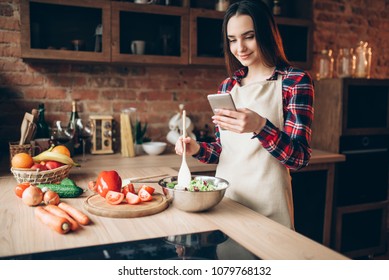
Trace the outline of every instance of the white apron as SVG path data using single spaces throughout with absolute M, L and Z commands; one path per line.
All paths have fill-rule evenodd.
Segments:
M 291 184 L 291 177 L 288 169 L 284 166 L 266 150 L 262 146 L 258 139 L 251 139 L 253 132 L 240 134 L 225 130 L 220 130 L 220 138 L 222 146 L 222 150 L 216 172 L 216 176 L 226 179 L 230 182 L 230 187 L 227 189 L 226 196 L 290 228 L 294 229 L 293 216 L 293 202 Z M 243 86 L 235 85 L 231 92 L 232 96 L 237 108 L 247 108 L 256 112 L 262 116 L 268 119 L 277 127 L 282 131 L 284 123 L 282 95 L 282 76 L 278 74 L 278 79 L 274 81 L 269 81 L 257 82 Z

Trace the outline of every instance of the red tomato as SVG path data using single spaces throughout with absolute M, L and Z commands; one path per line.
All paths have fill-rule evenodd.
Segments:
M 126 196 L 126 201 L 127 199 L 128 204 L 134 205 L 135 204 L 139 204 L 141 201 L 140 197 L 137 195 L 131 192 L 128 192 Z
M 65 164 L 55 161 L 46 161 L 45 165 L 47 169 L 51 170 L 59 167 L 64 165 Z
M 123 201 L 124 197 L 124 194 L 120 192 L 112 191 L 108 191 L 105 197 L 106 201 L 111 204 L 115 205 L 119 204 Z
M 140 190 L 143 189 L 144 189 L 151 195 L 154 193 L 155 189 L 151 186 L 144 185 L 138 190 L 138 194 Z
M 128 184 L 122 188 L 122 192 L 124 195 L 125 197 L 129 191 L 130 192 L 136 194 L 134 186 L 132 183 L 130 183 Z
M 26 189 L 31 185 L 29 182 L 25 182 L 18 184 L 15 188 L 14 190 L 16 195 L 21 198 L 24 191 Z
M 117 172 L 113 170 L 111 171 L 101 171 L 99 175 L 96 182 L 96 187 L 97 191 L 104 199 L 108 191 L 112 191 L 121 192 L 122 182 L 121 178 Z
M 151 201 L 152 199 L 152 195 L 146 190 L 141 188 L 138 193 L 138 195 L 140 199 L 140 200 L 145 202 L 147 201 Z

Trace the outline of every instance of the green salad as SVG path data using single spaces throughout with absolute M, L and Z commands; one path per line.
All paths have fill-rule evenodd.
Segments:
M 185 188 L 185 190 L 195 192 L 197 192 L 202 191 L 200 192 L 209 191 L 213 191 L 217 189 L 217 185 L 216 187 L 212 182 L 206 182 L 208 181 L 201 179 L 203 178 L 200 178 L 192 180 L 191 181 L 188 187 Z M 165 186 L 172 189 L 174 189 L 175 188 L 178 182 L 176 181 L 165 184 L 167 185 Z

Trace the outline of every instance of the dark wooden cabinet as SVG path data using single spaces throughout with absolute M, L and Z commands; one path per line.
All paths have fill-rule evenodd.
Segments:
M 156 5 L 142 5 L 125 2 L 112 2 L 112 62 L 125 63 L 160 64 L 188 64 L 188 28 L 189 21 L 188 8 Z M 130 46 L 132 40 L 141 40 L 145 42 L 145 51 L 142 55 L 131 53 Z
M 21 0 L 21 26 L 22 58 L 29 59 L 70 61 L 156 64 L 185 65 L 207 65 L 224 66 L 223 45 L 221 30 L 224 12 L 215 11 L 213 1 L 193 1 L 190 6 L 183 7 L 180 1 L 174 5 L 147 5 L 135 4 L 130 1 L 108 1 L 98 0 L 94 1 L 68 0 Z M 292 12 L 292 6 L 299 3 L 295 0 L 286 6 L 291 12 L 276 18 L 283 39 L 284 47 L 288 57 L 293 64 L 304 69 L 310 69 L 312 62 L 312 24 L 309 12 L 299 13 Z M 145 52 L 141 55 L 132 53 L 129 48 L 132 40 L 141 40 L 146 42 Z M 101 48 L 96 51 L 96 27 L 101 24 Z M 79 49 L 75 51 L 74 40 L 82 42 Z
M 388 204 L 389 172 L 389 80 L 369 79 L 348 79 L 330 79 L 315 81 L 315 118 L 312 129 L 312 147 L 342 154 L 346 156 L 346 161 L 337 165 L 334 192 L 333 242 L 332 246 L 337 250 L 351 257 L 360 257 L 377 254 L 384 253 L 386 249 L 386 232 Z
M 106 1 L 79 1 L 75 0 L 59 1 L 41 0 L 31 1 L 21 0 L 21 50 L 22 58 L 28 59 L 53 60 L 60 61 L 109 62 L 111 59 L 111 41 L 110 37 L 111 29 L 111 16 L 110 3 Z M 100 38 L 96 38 L 96 32 L 99 25 L 101 26 L 102 34 Z M 96 46 L 96 39 L 101 39 L 98 49 Z M 75 45 L 77 39 L 79 49 L 76 52 Z
M 221 32 L 224 13 L 212 10 L 202 9 L 190 9 L 190 52 L 189 63 L 195 65 L 224 65 L 223 42 L 222 34 Z

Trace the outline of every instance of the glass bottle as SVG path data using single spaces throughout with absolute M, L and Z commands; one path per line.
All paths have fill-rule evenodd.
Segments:
M 38 109 L 39 115 L 37 125 L 37 129 L 35 137 L 35 139 L 46 138 L 50 138 L 49 126 L 45 120 L 45 107 L 43 103 L 41 104 L 39 104 Z
M 273 3 L 273 7 L 272 9 L 273 15 L 278 16 L 282 14 L 281 5 L 280 1 L 278 0 L 274 0 Z
M 340 78 L 351 77 L 353 74 L 354 69 L 353 54 L 353 49 L 343 48 L 342 47 L 339 51 L 337 58 L 336 65 L 337 71 L 337 76 Z
M 356 65 L 354 77 L 359 78 L 366 78 L 370 77 L 370 73 L 371 53 L 371 48 L 368 48 L 368 42 L 360 41 L 355 51 Z
M 77 124 L 77 120 L 80 119 L 77 109 L 77 104 L 75 100 L 73 100 L 72 103 L 72 110 L 69 121 L 68 126 L 68 128 L 71 128 L 75 130 L 74 136 L 73 139 L 74 152 L 78 154 L 82 153 L 78 130 Z
M 215 6 L 215 10 L 220 11 L 226 11 L 230 3 L 229 4 L 229 0 L 217 0 Z
M 324 49 L 323 51 L 322 49 L 319 59 L 319 70 L 317 74 L 317 79 L 322 79 L 333 78 L 334 59 L 332 55 L 332 50 L 330 49 Z
M 372 54 L 372 50 L 370 46 L 367 50 L 367 73 L 366 78 L 370 79 L 371 71 L 371 64 Z

